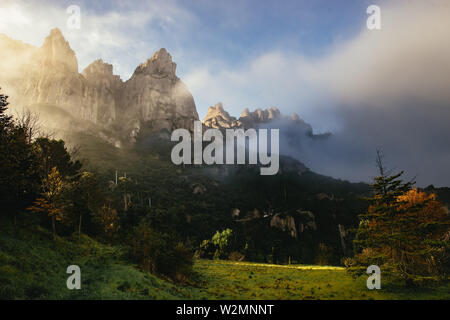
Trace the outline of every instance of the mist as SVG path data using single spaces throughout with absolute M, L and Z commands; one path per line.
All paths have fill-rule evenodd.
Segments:
M 279 53 L 265 56 L 256 62 L 248 73 L 240 72 L 241 82 L 245 82 L 245 78 L 258 74 L 257 81 L 265 87 L 261 99 L 279 99 L 280 103 L 275 105 L 283 112 L 296 112 L 318 132 L 331 132 L 331 136 L 326 139 L 314 139 L 284 122 L 272 123 L 270 127 L 280 129 L 281 153 L 295 157 L 312 170 L 322 174 L 357 182 L 370 182 L 377 173 L 375 162 L 376 149 L 381 149 L 385 155 L 386 166 L 398 171 L 405 170 L 405 178 L 415 178 L 419 186 L 450 186 L 450 147 L 450 4 L 443 1 L 410 1 L 406 2 L 386 2 L 381 4 L 382 16 L 382 30 L 370 31 L 363 27 L 357 36 L 334 46 L 326 55 L 312 59 L 303 56 L 291 57 Z M 296 88 L 291 90 L 286 86 L 280 88 L 284 83 L 295 84 Z M 273 86 L 272 79 L 284 79 Z

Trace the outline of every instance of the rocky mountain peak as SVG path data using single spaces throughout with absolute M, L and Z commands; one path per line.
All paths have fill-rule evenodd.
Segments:
M 107 76 L 113 75 L 113 67 L 111 64 L 105 63 L 102 59 L 98 59 L 90 64 L 90 65 L 83 70 L 82 74 L 85 75 L 99 74 Z
M 246 127 L 256 127 L 258 124 L 263 123 L 277 119 L 281 118 L 281 114 L 278 108 L 274 107 L 270 107 L 269 109 L 263 110 L 259 108 L 252 112 L 247 108 L 243 110 L 239 119 L 244 125 Z
M 78 63 L 75 54 L 59 29 L 56 28 L 51 30 L 49 36 L 45 39 L 43 44 L 41 48 L 40 47 L 41 63 L 42 67 L 46 68 L 46 69 L 50 68 L 62 71 L 78 73 Z
M 222 103 L 217 103 L 217 104 L 208 108 L 208 112 L 202 122 L 205 126 L 219 129 L 222 128 L 228 128 L 241 127 L 242 123 L 238 121 L 235 117 L 230 116 L 228 112 L 224 110 Z
M 194 120 L 199 120 L 194 100 L 186 85 L 175 75 L 176 65 L 165 48 L 159 50 L 149 59 L 137 67 L 132 77 L 126 83 L 113 73 L 113 66 L 100 59 L 93 62 L 79 74 L 77 57 L 59 29 L 52 29 L 40 48 L 30 46 L 4 36 L 0 36 L 0 69 L 7 72 L 0 73 L 0 83 L 12 93 L 15 104 L 22 106 L 33 106 L 40 108 L 41 104 L 64 110 L 75 121 L 81 121 L 76 125 L 70 126 L 70 130 L 84 130 L 85 125 L 91 127 L 93 132 L 116 145 L 133 142 L 138 134 L 145 137 L 163 129 L 169 131 L 179 128 L 193 129 Z M 58 120 L 51 123 L 59 129 L 67 130 L 67 126 Z
M 121 120 L 133 128 L 130 136 L 132 141 L 140 133 L 159 131 L 165 129 L 170 131 L 176 128 L 184 128 L 193 130 L 193 126 L 194 120 L 198 120 L 198 116 L 194 100 L 186 85 L 175 75 L 176 65 L 172 60 L 171 55 L 163 48 L 155 53 L 152 57 L 138 66 L 130 79 L 124 83 L 120 104 L 121 112 Z
M 275 107 L 270 107 L 264 110 L 259 108 L 251 112 L 248 108 L 243 109 L 239 119 L 237 119 L 225 111 L 222 104 L 219 103 L 214 106 L 208 108 L 208 112 L 203 121 L 205 127 L 221 129 L 236 128 L 240 128 L 247 129 L 254 128 L 254 129 L 274 126 L 283 127 L 283 132 L 287 135 L 289 139 L 297 139 L 300 137 L 305 136 L 312 138 L 327 138 L 331 135 L 328 133 L 318 134 L 314 134 L 311 125 L 305 122 L 295 113 L 290 116 L 286 116 L 282 115 L 279 109 Z M 272 121 L 278 121 L 275 123 Z
M 97 85 L 103 85 L 111 90 L 119 88 L 123 83 L 119 76 L 113 74 L 113 67 L 111 64 L 105 63 L 102 59 L 98 59 L 92 63 L 87 67 L 83 70 L 82 75 L 90 82 Z
M 241 117 L 245 117 L 249 116 L 250 112 L 248 108 L 245 108 L 242 112 L 240 116 Z
M 153 77 L 160 78 L 168 78 L 172 80 L 176 80 L 176 63 L 173 62 L 171 56 L 165 48 L 161 48 L 149 59 L 148 59 L 143 63 L 138 66 L 135 71 L 135 74 L 144 74 L 149 75 Z

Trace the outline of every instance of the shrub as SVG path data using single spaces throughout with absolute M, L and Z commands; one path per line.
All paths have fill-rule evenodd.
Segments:
M 234 235 L 233 231 L 230 229 L 226 229 L 221 232 L 217 230 L 211 240 L 204 240 L 201 244 L 197 254 L 199 257 L 206 258 L 223 259 L 228 258 L 230 254 L 235 246 Z
M 133 260 L 141 264 L 143 269 L 154 274 L 159 274 L 167 276 L 173 279 L 185 279 L 191 275 L 193 263 L 193 257 L 191 252 L 180 242 L 172 235 L 156 231 L 145 223 L 141 223 L 135 230 L 131 243 L 130 255 Z
M 195 256 L 197 258 L 203 258 L 212 259 L 215 251 L 214 246 L 210 240 L 203 240 L 198 250 L 196 251 Z

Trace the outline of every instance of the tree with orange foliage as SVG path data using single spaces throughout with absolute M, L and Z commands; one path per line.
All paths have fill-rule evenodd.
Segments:
M 416 283 L 426 279 L 438 279 L 447 278 L 449 273 L 449 249 L 450 217 L 447 211 L 437 199 L 435 195 L 412 189 L 414 182 L 404 182 L 400 179 L 403 172 L 393 175 L 389 175 L 382 165 L 382 155 L 378 152 L 377 161 L 381 176 L 376 177 L 373 186 L 373 197 L 369 198 L 370 205 L 366 213 L 360 215 L 360 224 L 355 242 L 355 256 L 349 265 L 349 271 L 361 274 L 370 265 L 378 265 L 381 269 L 383 274 L 404 280 L 409 284 Z
M 64 185 L 63 180 L 56 167 L 53 167 L 48 175 L 43 180 L 43 197 L 37 199 L 32 206 L 28 208 L 29 211 L 46 213 L 49 218 L 50 216 L 52 223 L 52 229 L 53 239 L 56 239 L 56 221 L 60 221 L 63 215 L 63 211 L 61 207 L 57 204 L 58 197 L 62 190 Z
M 405 233 L 406 237 L 401 247 L 400 265 L 403 273 L 408 274 L 429 275 L 439 277 L 444 277 L 448 276 L 449 268 L 449 251 L 450 217 L 445 207 L 436 199 L 436 195 L 412 189 L 405 194 L 397 197 L 397 202 L 400 204 L 398 209 L 401 214 L 396 217 L 401 227 L 399 231 Z

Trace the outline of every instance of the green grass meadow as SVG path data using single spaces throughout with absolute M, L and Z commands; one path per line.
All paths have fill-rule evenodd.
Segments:
M 365 277 L 354 279 L 346 273 L 344 268 L 338 267 L 295 265 L 277 265 L 216 260 L 195 260 L 194 274 L 188 283 L 180 284 L 140 271 L 138 267 L 129 263 L 121 247 L 104 245 L 87 237 L 67 239 L 59 238 L 53 242 L 50 233 L 42 228 L 37 231 L 15 234 L 10 230 L 0 232 L 0 298 L 5 299 L 196 299 L 200 300 L 207 299 L 288 299 L 293 300 L 316 299 L 450 299 L 450 286 L 406 289 L 382 282 L 382 290 L 367 290 Z M 82 290 L 70 290 L 66 288 L 67 267 L 73 264 L 81 267 Z
M 201 289 L 201 293 L 205 293 L 212 299 L 252 299 L 315 300 L 319 299 L 330 300 L 338 300 L 409 299 L 450 299 L 450 285 L 431 288 L 414 288 L 408 289 L 381 281 L 382 288 L 378 290 L 368 290 L 366 284 L 366 276 L 354 279 L 341 267 L 316 266 L 300 265 L 276 265 L 240 262 L 209 260 L 196 260 L 195 270 L 202 276 L 204 283 Z

